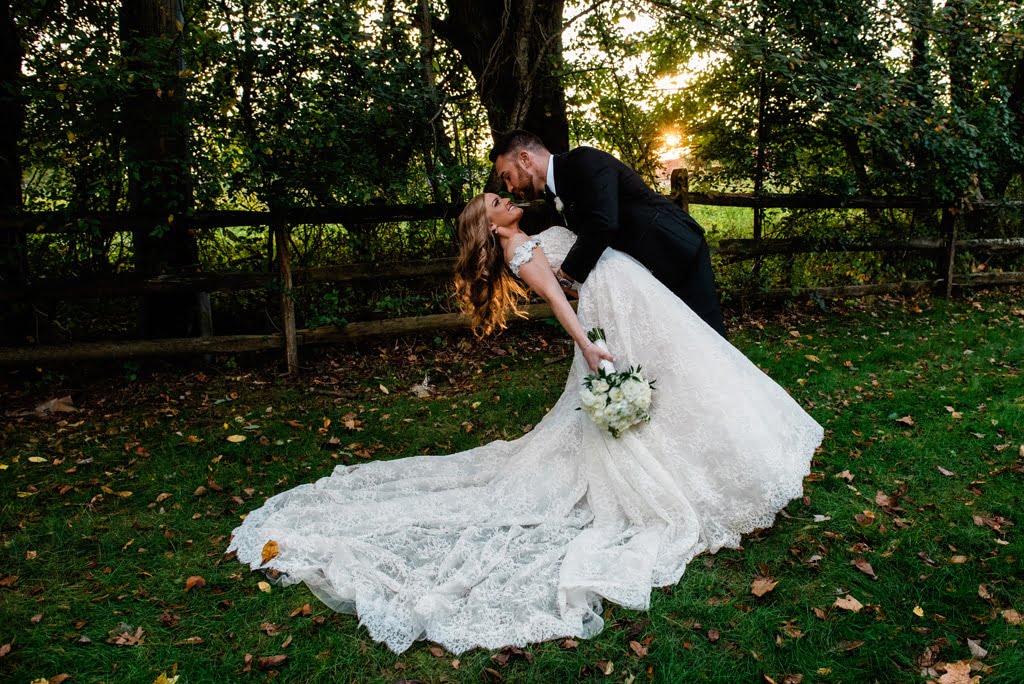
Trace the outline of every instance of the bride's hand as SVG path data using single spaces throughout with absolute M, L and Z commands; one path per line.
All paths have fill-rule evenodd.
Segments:
M 611 362 L 615 360 L 614 356 L 596 344 L 590 343 L 582 350 L 585 359 L 591 371 L 595 373 L 598 372 L 599 365 L 601 360 L 607 360 Z

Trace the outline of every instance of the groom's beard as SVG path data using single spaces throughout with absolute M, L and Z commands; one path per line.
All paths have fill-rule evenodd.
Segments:
M 527 173 L 527 182 L 525 186 L 518 188 L 518 194 L 521 199 L 527 201 L 533 201 L 543 197 L 543 192 L 536 190 L 536 178 L 533 174 Z

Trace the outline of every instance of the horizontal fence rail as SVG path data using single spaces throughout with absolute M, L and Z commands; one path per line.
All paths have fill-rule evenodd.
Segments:
M 291 270 L 288 249 L 289 225 L 367 225 L 398 221 L 453 220 L 466 204 L 382 205 L 299 208 L 270 211 L 198 211 L 178 216 L 142 216 L 125 212 L 43 212 L 0 215 L 0 230 L 34 234 L 54 234 L 86 231 L 106 235 L 126 231 L 186 224 L 190 229 L 263 228 L 273 232 L 278 254 L 276 271 L 179 273 L 148 277 L 128 275 L 103 278 L 45 279 L 0 289 L 0 303 L 39 302 L 77 298 L 127 297 L 169 293 L 198 293 L 260 289 L 279 289 L 284 333 L 85 343 L 0 349 L 0 365 L 4 365 L 216 353 L 233 353 L 284 349 L 290 373 L 297 372 L 297 350 L 299 346 L 348 342 L 380 337 L 464 328 L 468 322 L 462 314 L 441 314 L 376 321 L 356 321 L 345 326 L 295 330 L 293 287 L 318 282 L 357 283 L 377 280 L 446 277 L 453 273 L 454 258 L 396 262 L 377 262 Z M 726 239 L 711 247 L 724 261 L 740 261 L 770 256 L 838 252 L 917 252 L 934 257 L 938 272 L 934 279 L 805 289 L 780 289 L 729 294 L 740 301 L 766 301 L 808 295 L 824 297 L 854 297 L 944 289 L 948 295 L 954 287 L 1024 284 L 1024 273 L 980 273 L 955 276 L 952 263 L 958 249 L 991 254 L 1024 251 L 1024 238 L 958 239 L 958 226 L 965 210 L 1024 207 L 1021 201 L 976 201 L 968 208 L 955 209 L 934 199 L 905 197 L 824 196 L 689 192 L 685 175 L 673 174 L 671 199 L 685 209 L 692 204 L 760 209 L 901 209 L 943 211 L 942 236 L 901 240 L 824 238 Z M 525 307 L 529 318 L 547 318 L 553 314 L 545 303 Z

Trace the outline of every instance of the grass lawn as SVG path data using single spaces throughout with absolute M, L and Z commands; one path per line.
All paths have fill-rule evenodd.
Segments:
M 261 587 L 262 576 L 223 556 L 231 529 L 267 496 L 325 475 L 338 464 L 457 450 L 528 431 L 561 392 L 571 346 L 556 328 L 533 322 L 485 343 L 457 335 L 303 353 L 308 365 L 300 382 L 288 384 L 246 358 L 233 368 L 175 371 L 145 365 L 135 382 L 119 377 L 89 381 L 53 376 L 4 392 L 0 472 L 3 561 L 0 573 L 0 681 L 98 682 L 345 682 L 569 682 L 972 682 L 1024 682 L 1024 589 L 1021 532 L 1024 488 L 1024 317 L 1020 289 L 952 301 L 887 299 L 733 319 L 734 343 L 796 397 L 828 430 L 801 499 L 791 502 L 773 528 L 747 537 L 744 548 L 696 558 L 678 585 L 655 591 L 649 613 L 606 605 L 607 629 L 593 640 L 552 642 L 501 652 L 471 651 L 458 658 L 422 641 L 400 656 L 371 641 L 353 616 L 330 613 L 303 587 Z M 77 410 L 44 417 L 13 414 L 69 393 Z M 427 375 L 439 392 L 419 399 L 409 391 Z

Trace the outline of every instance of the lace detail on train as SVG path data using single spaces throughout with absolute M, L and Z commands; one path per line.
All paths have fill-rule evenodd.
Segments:
M 499 648 L 567 636 L 588 638 L 601 630 L 603 598 L 635 610 L 649 607 L 651 587 L 676 583 L 695 554 L 739 545 L 743 533 L 772 525 L 777 511 L 802 493 L 802 482 L 824 431 L 778 384 L 713 331 L 633 258 L 609 248 L 580 289 L 578 312 L 585 328 L 603 327 L 611 350 L 626 364 L 640 365 L 659 383 L 649 421 L 614 440 L 577 410 L 579 385 L 588 367 L 577 349 L 562 396 L 531 432 L 514 441 L 496 441 L 462 453 L 339 466 L 330 475 L 271 497 L 236 529 L 229 549 L 251 567 L 283 572 L 282 584 L 303 582 L 332 609 L 357 613 L 372 637 L 400 653 L 419 639 L 435 640 L 456 655 L 473 647 Z M 536 237 L 554 267 L 560 264 L 575 237 L 562 227 Z M 263 566 L 260 552 L 268 539 L 279 542 L 279 555 Z

